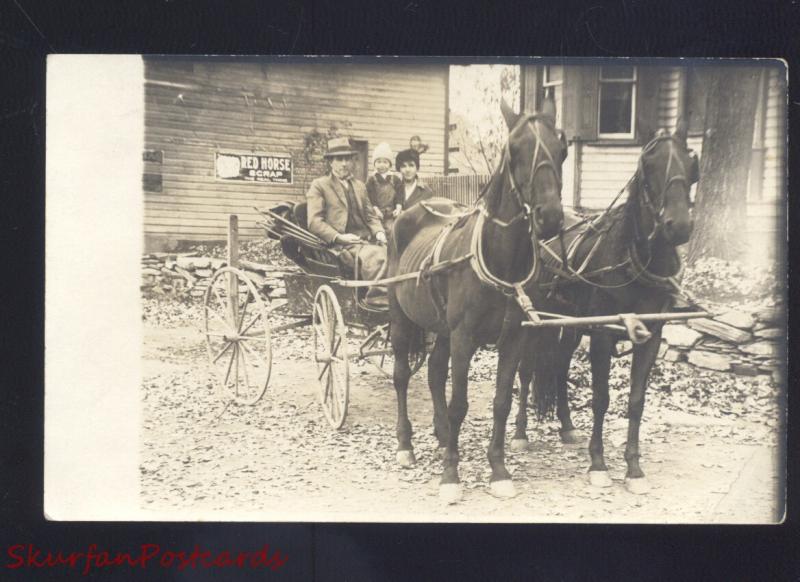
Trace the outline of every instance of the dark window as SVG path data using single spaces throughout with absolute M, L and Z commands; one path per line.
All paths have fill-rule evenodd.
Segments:
M 634 138 L 633 120 L 635 119 L 636 97 L 636 68 L 628 66 L 608 66 L 601 68 L 599 82 L 599 96 L 598 133 L 600 137 L 625 138 Z

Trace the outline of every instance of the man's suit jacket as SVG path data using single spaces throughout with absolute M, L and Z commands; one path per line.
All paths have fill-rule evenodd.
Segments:
M 306 195 L 307 203 L 308 229 L 327 243 L 332 243 L 335 237 L 346 232 L 348 217 L 347 197 L 342 182 L 330 174 L 313 181 Z M 364 183 L 352 177 L 351 181 L 360 213 L 373 235 L 384 230 L 380 220 L 371 209 Z

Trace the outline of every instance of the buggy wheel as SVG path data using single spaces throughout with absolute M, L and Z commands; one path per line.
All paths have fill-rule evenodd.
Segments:
M 361 350 L 364 355 L 364 359 L 372 365 L 375 369 L 388 378 L 393 378 L 394 364 L 394 357 L 390 340 L 390 328 L 389 324 L 385 324 L 376 329 L 369 334 L 362 345 Z M 422 351 L 409 354 L 409 363 L 412 376 L 418 371 L 426 361 L 427 353 L 423 347 Z
M 314 332 L 314 358 L 316 363 L 320 388 L 320 398 L 324 414 L 330 425 L 335 429 L 339 429 L 343 424 L 346 417 L 349 394 L 349 374 L 347 340 L 347 330 L 336 295 L 330 286 L 324 284 L 318 288 L 314 299 L 312 325 Z
M 205 293 L 204 305 L 206 343 L 210 364 L 219 378 L 218 386 L 224 399 L 242 405 L 253 405 L 261 399 L 266 391 L 270 378 L 272 361 L 270 329 L 267 306 L 250 278 L 241 270 L 225 266 L 214 274 Z

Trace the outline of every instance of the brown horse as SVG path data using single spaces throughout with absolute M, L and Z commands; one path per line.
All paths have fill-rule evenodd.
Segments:
M 555 281 L 554 293 L 570 315 L 589 316 L 628 313 L 650 313 L 666 311 L 675 301 L 674 277 L 679 274 L 681 263 L 675 247 L 688 241 L 693 228 L 689 190 L 699 177 L 697 159 L 686 145 L 686 125 L 682 120 L 673 135 L 661 131 L 643 148 L 636 173 L 630 182 L 627 202 L 606 214 L 587 229 L 567 234 L 564 242 L 571 247 L 570 266 L 582 275 Z M 529 337 L 531 357 L 521 363 L 519 374 L 521 383 L 520 404 L 512 447 L 518 449 L 525 445 L 528 389 L 533 374 L 535 395 L 541 412 L 556 401 L 562 442 L 578 443 L 579 437 L 571 420 L 567 398 L 567 379 L 570 363 L 583 331 L 575 328 L 564 328 L 559 337 L 557 329 L 532 330 Z M 641 493 L 648 489 L 639 462 L 639 433 L 647 381 L 660 345 L 662 323 L 643 324 L 637 320 L 634 338 L 629 405 L 629 424 L 625 458 L 627 465 L 626 483 L 630 491 Z M 604 458 L 602 434 L 604 417 L 609 403 L 608 382 L 611 358 L 618 338 L 604 329 L 589 330 L 594 422 L 589 448 L 591 458 L 590 483 L 607 488 L 611 484 Z M 545 276 L 541 278 L 542 286 L 549 286 Z
M 412 429 L 407 413 L 407 391 L 410 374 L 408 354 L 417 350 L 424 330 L 435 332 L 438 336 L 428 362 L 428 380 L 434 407 L 434 430 L 443 452 L 444 469 L 440 485 L 440 496 L 444 502 L 455 503 L 461 498 L 458 441 L 460 428 L 468 408 L 467 379 L 471 358 L 480 345 L 497 343 L 498 355 L 497 380 L 493 411 L 494 424 L 488 456 L 492 471 L 491 492 L 502 497 L 515 495 L 504 461 L 505 424 L 511 407 L 511 388 L 521 353 L 523 312 L 512 297 L 515 283 L 527 283 L 539 273 L 534 237 L 552 237 L 560 230 L 563 216 L 561 205 L 561 166 L 568 152 L 563 133 L 555 128 L 555 106 L 547 100 L 541 114 L 515 115 L 504 102 L 501 107 L 510 131 L 502 160 L 474 209 L 457 219 L 446 216 L 458 208 L 448 200 L 437 198 L 403 212 L 395 224 L 388 257 L 388 277 L 411 273 L 443 265 L 451 267 L 429 275 L 389 285 L 392 348 L 395 356 L 394 378 L 398 407 L 398 462 L 404 467 L 415 463 L 411 441 Z M 452 360 L 452 398 L 447 406 L 445 392 L 449 360 Z

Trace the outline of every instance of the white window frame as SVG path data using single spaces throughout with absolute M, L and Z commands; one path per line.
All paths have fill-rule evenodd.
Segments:
M 599 73 L 597 104 L 597 135 L 599 139 L 635 139 L 635 135 L 636 129 L 635 125 L 637 102 L 638 67 L 633 66 L 632 77 L 620 79 L 619 78 L 607 79 L 603 78 L 603 68 L 601 65 Z M 624 133 L 603 133 L 600 131 L 601 123 L 602 99 L 602 91 L 603 85 L 616 84 L 622 83 L 632 85 L 630 132 Z
M 561 118 L 564 104 L 563 101 L 563 87 L 565 71 L 565 65 L 544 65 L 543 70 L 542 79 L 543 95 L 545 99 L 550 91 L 556 104 L 557 117 Z M 562 76 L 561 80 L 555 81 L 550 81 L 549 76 L 550 68 L 553 66 L 560 66 L 562 71 Z M 562 87 L 560 99 L 556 99 L 556 87 Z M 562 125 L 558 122 L 561 120 L 557 119 L 557 125 Z

